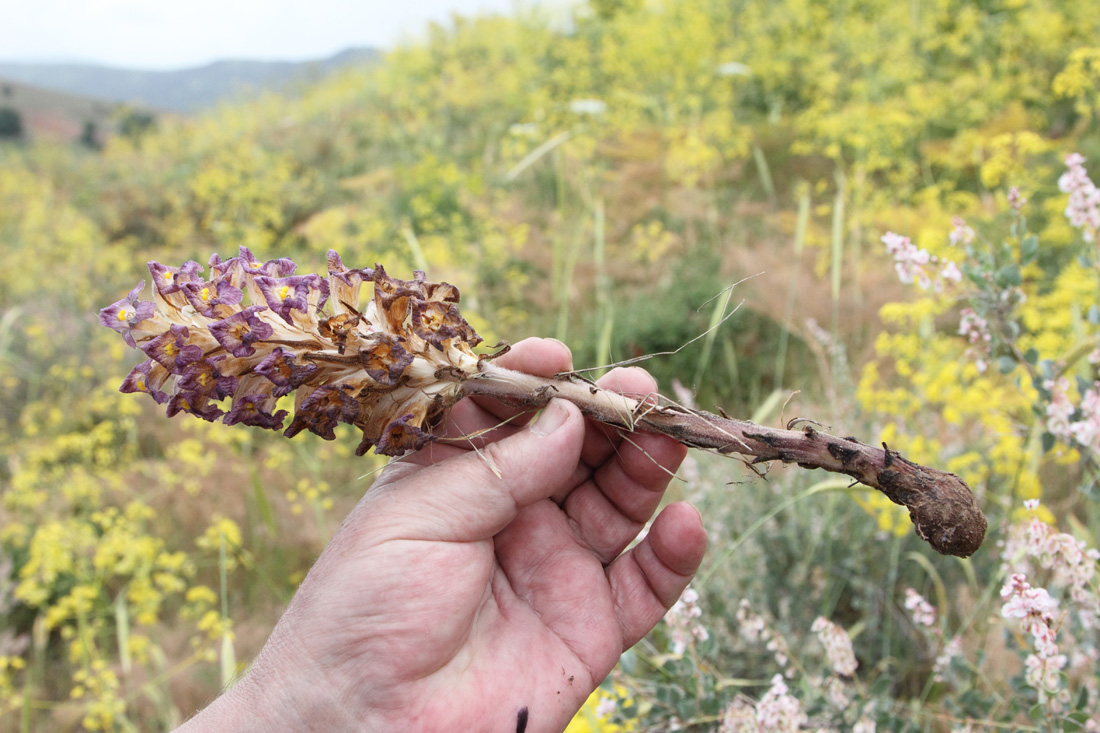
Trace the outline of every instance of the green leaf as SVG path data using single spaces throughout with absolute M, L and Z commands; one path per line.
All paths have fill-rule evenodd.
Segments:
M 1048 432 L 1044 432 L 1041 436 L 1041 441 L 1043 452 L 1046 453 L 1050 452 L 1054 447 L 1056 443 L 1056 439 L 1054 435 Z
M 1024 357 L 1027 363 L 1033 366 L 1038 363 L 1039 353 L 1036 348 L 1032 347 L 1033 348 L 1029 348 Z
M 890 694 L 893 683 L 894 681 L 883 675 L 872 685 L 872 697 L 878 697 Z
M 1015 359 L 1009 356 L 1002 356 L 997 360 L 998 368 L 1002 374 L 1007 374 L 1013 371 L 1017 366 Z
M 622 669 L 628 674 L 635 674 L 637 671 L 637 657 L 635 652 L 631 649 L 628 649 L 621 654 L 619 662 Z
M 1024 266 L 1032 263 L 1038 258 L 1039 250 L 1039 241 L 1037 236 L 1033 234 L 1024 238 L 1021 244 L 1021 261 Z
M 973 283 L 978 287 L 982 289 L 987 288 L 989 284 L 985 277 L 985 272 L 981 269 L 968 266 L 964 266 L 963 269 L 964 275 Z
M 1071 713 L 1062 718 L 1062 731 L 1081 731 L 1086 729 L 1084 723 L 1089 719 L 1089 713 Z
M 996 281 L 1003 286 L 1018 286 L 1022 281 L 1019 268 L 1016 264 L 1009 264 L 1001 268 L 996 275 Z
M 1090 324 L 1095 325 L 1100 325 L 1100 307 L 1094 304 L 1089 309 L 1087 313 L 1087 319 Z

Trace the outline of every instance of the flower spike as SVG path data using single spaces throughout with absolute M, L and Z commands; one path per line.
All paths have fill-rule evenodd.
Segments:
M 941 553 L 968 556 L 981 544 L 987 524 L 968 487 L 954 475 L 912 463 L 894 451 L 828 435 L 812 428 L 779 430 L 679 406 L 661 398 L 625 395 L 596 388 L 570 374 L 548 379 L 504 370 L 492 363 L 508 346 L 492 354 L 474 354 L 481 339 L 459 312 L 459 290 L 450 284 L 430 282 L 420 270 L 409 281 L 391 276 L 381 267 L 349 269 L 334 250 L 327 253 L 328 276 L 295 274 L 298 266 L 286 257 L 262 262 L 243 245 L 235 258 L 210 258 L 211 282 L 204 282 L 194 261 L 175 268 L 150 261 L 155 303 L 139 300 L 144 283 L 99 313 L 99 320 L 149 357 L 126 377 L 120 391 L 147 393 L 172 416 L 183 411 L 205 420 L 280 430 L 289 438 L 307 429 L 331 441 L 339 424 L 353 425 L 363 433 L 356 454 L 373 447 L 378 454 L 397 456 L 420 449 L 436 438 L 450 408 L 464 396 L 485 395 L 517 407 L 541 408 L 554 396 L 573 401 L 587 417 L 624 431 L 643 430 L 668 435 L 689 446 L 756 457 L 754 463 L 774 460 L 846 474 L 908 507 L 918 534 Z M 924 257 L 904 238 L 892 234 L 883 241 L 906 265 L 905 275 L 923 273 Z M 294 394 L 293 414 L 278 407 L 278 400 Z M 360 288 L 370 282 L 374 293 L 360 302 Z

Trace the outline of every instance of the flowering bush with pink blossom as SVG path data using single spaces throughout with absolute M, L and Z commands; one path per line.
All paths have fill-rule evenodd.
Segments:
M 1065 211 L 1066 216 L 1074 227 L 1080 229 L 1086 242 L 1095 242 L 1100 228 L 1100 190 L 1090 178 L 1084 165 L 1085 158 L 1076 152 L 1067 156 L 1065 161 L 1068 169 L 1058 180 L 1059 189 L 1070 195 Z

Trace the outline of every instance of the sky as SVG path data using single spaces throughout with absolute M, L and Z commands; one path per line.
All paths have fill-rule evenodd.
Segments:
M 300 60 L 324 58 L 351 46 L 388 47 L 423 30 L 430 20 L 446 22 L 454 11 L 467 16 L 482 11 L 510 13 L 519 7 L 519 0 L 0 0 L 0 61 L 51 62 L 84 62 L 143 69 L 170 69 L 190 67 L 221 59 Z

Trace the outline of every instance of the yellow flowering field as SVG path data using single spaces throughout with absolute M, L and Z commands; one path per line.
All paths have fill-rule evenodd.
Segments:
M 1100 179 L 1100 14 L 1092 4 L 1062 0 L 858 0 L 588 0 L 568 12 L 458 18 L 362 67 L 285 95 L 270 95 L 115 137 L 100 151 L 49 143 L 0 143 L 0 680 L 0 731 L 152 731 L 173 729 L 245 671 L 320 550 L 385 460 L 354 454 L 359 439 L 339 426 L 332 441 L 173 417 L 147 398 L 117 392 L 135 358 L 96 315 L 148 276 L 147 260 L 176 264 L 249 248 L 262 260 L 290 257 L 315 272 L 334 248 L 352 268 L 382 264 L 399 278 L 419 268 L 462 289 L 463 313 L 488 343 L 545 334 L 568 342 L 580 368 L 674 350 L 645 363 L 666 392 L 775 425 L 799 415 L 958 474 L 974 489 L 991 522 L 986 546 L 968 561 L 938 556 L 914 537 L 904 511 L 881 496 L 814 474 L 776 467 L 764 480 L 729 458 L 692 457 L 672 492 L 701 506 L 712 544 L 698 580 L 655 632 L 629 652 L 568 730 L 1093 730 L 1100 726 L 1098 667 L 1096 548 L 1100 542 L 1100 278 L 1094 181 Z

